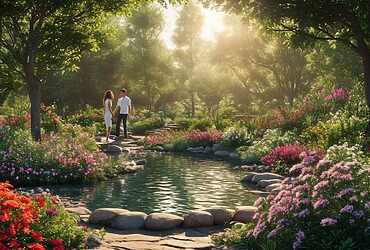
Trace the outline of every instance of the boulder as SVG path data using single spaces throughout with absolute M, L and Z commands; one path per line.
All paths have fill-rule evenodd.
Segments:
M 273 191 L 275 189 L 279 189 L 281 184 L 279 183 L 276 183 L 272 184 L 266 187 L 266 191 L 269 192 Z
M 117 215 L 128 212 L 130 211 L 124 209 L 108 208 L 99 208 L 92 212 L 89 218 L 89 223 L 99 225 L 106 226 L 110 224 Z
M 145 165 L 143 164 L 147 163 L 147 160 L 145 159 L 142 159 L 135 161 L 136 165 Z
M 254 177 L 253 177 L 251 181 L 254 183 L 257 183 L 262 180 L 277 179 L 281 179 L 282 181 L 285 177 L 282 176 L 277 174 L 271 173 L 256 173 Z
M 105 149 L 105 152 L 108 153 L 121 153 L 123 149 L 120 147 L 116 145 L 109 145 L 107 149 Z
M 235 159 L 240 159 L 239 155 L 236 153 L 230 153 L 229 156 L 230 158 Z
M 229 151 L 217 151 L 213 153 L 215 154 L 213 155 L 220 157 L 229 157 L 230 153 Z
M 145 225 L 146 229 L 153 230 L 167 230 L 172 229 L 176 227 L 180 227 L 182 223 L 184 220 L 183 218 L 175 215 L 164 213 L 153 213 L 149 215 L 148 215 L 145 220 Z
M 241 169 L 248 172 L 256 172 L 258 168 L 258 166 L 256 165 L 244 165 L 239 167 L 241 168 Z
M 187 149 L 188 152 L 195 153 L 203 153 L 204 151 L 204 147 L 202 146 L 194 148 L 191 147 Z
M 232 213 L 231 213 L 225 208 L 219 207 L 216 207 L 212 208 L 204 209 L 204 211 L 209 212 L 213 217 L 213 221 L 214 225 L 224 225 L 232 220 Z
M 240 181 L 243 182 L 251 182 L 253 178 L 257 173 L 256 172 L 252 172 L 248 174 Z
M 84 207 L 73 207 L 69 208 L 66 208 L 66 211 L 73 213 L 77 215 L 90 215 L 91 213 L 92 212 L 88 209 Z
M 90 234 L 86 240 L 87 245 L 89 249 L 95 248 L 99 247 L 102 243 L 100 237 L 96 236 L 98 235 L 92 234 L 91 235 Z
M 205 147 L 203 153 L 206 154 L 212 154 L 213 152 L 211 147 Z
M 276 195 L 280 192 L 280 188 L 277 188 L 273 189 L 270 193 L 270 194 L 275 195 Z
M 283 181 L 280 179 L 264 179 L 262 180 L 257 183 L 257 187 L 264 188 L 265 188 L 270 185 L 273 184 L 280 183 Z
M 204 211 L 194 211 L 184 216 L 183 228 L 184 227 L 191 228 L 204 227 L 208 227 L 213 226 L 213 217 L 211 213 Z
M 125 172 L 128 173 L 135 173 L 143 170 L 144 168 L 144 166 L 142 165 L 138 165 L 133 166 L 129 166 L 125 167 Z
M 257 211 L 257 208 L 253 206 L 241 206 L 236 208 L 233 220 L 239 222 L 245 223 L 249 223 L 252 222 L 253 218 L 253 217 Z
M 111 227 L 115 228 L 116 229 L 123 230 L 138 229 L 143 228 L 145 224 L 145 220 L 147 216 L 145 213 L 139 212 L 127 212 L 119 215 L 115 217 L 111 223 Z

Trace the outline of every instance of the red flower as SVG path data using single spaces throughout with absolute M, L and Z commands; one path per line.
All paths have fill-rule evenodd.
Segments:
M 37 243 L 36 244 L 32 244 L 28 245 L 28 248 L 34 250 L 45 250 L 45 248 L 41 245 Z
M 42 242 L 43 241 L 42 234 L 40 232 L 36 231 L 35 230 L 32 234 L 32 238 L 36 241 L 38 242 Z
M 47 241 L 54 246 L 61 246 L 63 242 L 63 240 L 59 239 L 56 239 L 52 240 Z
M 9 246 L 11 248 L 17 248 L 21 246 L 20 242 L 19 244 L 15 239 L 12 239 L 9 243 L 8 247 Z
M 315 106 L 311 105 L 310 108 L 309 108 L 311 112 L 315 111 Z

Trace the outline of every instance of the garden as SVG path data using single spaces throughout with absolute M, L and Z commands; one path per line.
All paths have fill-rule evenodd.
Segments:
M 141 229 L 137 236 L 163 237 L 143 243 L 148 249 L 166 247 L 184 248 L 180 240 L 200 248 L 282 249 L 370 249 L 370 34 L 369 20 L 370 6 L 364 1 L 236 1 L 232 0 L 186 1 L 123 1 L 117 0 L 95 1 L 14 1 L 0 2 L 0 249 L 41 249 L 125 248 L 132 243 L 131 234 L 120 234 L 125 240 L 117 243 L 117 230 Z M 133 101 L 128 111 L 128 138 L 115 135 L 117 114 L 124 111 L 118 104 L 122 89 Z M 113 126 L 106 119 L 108 89 L 116 96 L 111 95 Z M 198 232 L 205 238 L 203 243 L 188 231 L 204 226 L 208 228 Z M 180 230 L 171 235 L 151 235 L 153 230 Z M 135 243 L 133 249 L 142 249 L 143 245 Z M 213 226 L 220 226 L 216 234 Z

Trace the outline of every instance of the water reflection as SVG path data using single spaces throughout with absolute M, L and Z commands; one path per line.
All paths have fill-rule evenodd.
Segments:
M 52 193 L 78 200 L 85 202 L 90 209 L 102 207 L 119 207 L 134 211 L 142 211 L 147 213 L 156 212 L 167 212 L 179 214 L 183 214 L 191 210 L 208 207 L 216 205 L 222 206 L 233 207 L 237 205 L 251 205 L 257 197 L 246 192 L 247 187 L 244 187 L 239 183 L 244 173 L 231 170 L 232 166 L 227 163 L 220 161 L 188 156 L 168 155 L 153 154 L 147 156 L 147 162 L 143 171 L 134 175 L 129 175 L 124 179 L 115 179 L 87 186 L 76 185 L 72 186 L 54 187 L 49 187 Z

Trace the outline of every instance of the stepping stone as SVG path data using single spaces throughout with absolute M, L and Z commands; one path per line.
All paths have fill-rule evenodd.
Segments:
M 225 151 L 217 151 L 213 154 L 216 156 L 221 157 L 229 157 L 230 153 L 231 152 Z
M 204 227 L 208 227 L 213 225 L 213 217 L 211 213 L 204 211 L 196 211 L 189 213 L 190 214 L 184 216 L 183 228 L 184 227 L 191 228 Z
M 224 225 L 232 220 L 232 216 L 230 212 L 225 208 L 219 207 L 214 207 L 212 208 L 204 209 L 204 211 L 209 212 L 211 215 L 212 213 L 214 225 Z
M 116 216 L 111 223 L 111 227 L 116 229 L 123 230 L 128 230 L 144 228 L 145 222 L 145 220 L 147 216 L 145 213 L 139 212 L 127 212 Z
M 280 183 L 275 183 L 273 184 L 272 184 L 266 187 L 266 191 L 268 192 L 272 192 L 273 190 L 278 189 L 278 191 L 281 185 Z
M 99 208 L 92 212 L 89 218 L 89 223 L 93 224 L 98 225 L 106 226 L 110 224 L 114 218 L 120 214 L 129 212 L 129 211 L 125 209 L 109 208 Z
M 252 172 L 248 174 L 240 181 L 243 182 L 251 182 L 253 178 L 257 173 L 256 172 Z
M 254 216 L 257 211 L 257 208 L 253 206 L 241 206 L 236 208 L 233 220 L 239 222 L 245 223 L 249 223 L 252 222 Z
M 81 215 L 90 215 L 91 213 L 91 211 L 85 207 L 74 207 L 70 208 L 66 208 L 66 211 L 70 212 L 74 214 Z
M 273 184 L 277 183 L 281 183 L 283 181 L 280 179 L 264 179 L 262 180 L 257 183 L 257 187 L 264 188 L 265 188 L 270 185 Z
M 116 145 L 110 145 L 107 149 L 103 150 L 107 153 L 121 153 L 123 149 L 120 147 Z
M 256 173 L 252 179 L 251 181 L 254 183 L 257 183 L 262 180 L 277 179 L 281 179 L 281 180 L 285 179 L 285 177 L 277 174 L 271 173 Z
M 172 229 L 176 227 L 180 227 L 184 220 L 183 218 L 175 215 L 164 213 L 153 213 L 149 215 L 148 215 L 145 221 L 145 227 L 150 230 L 167 230 Z

